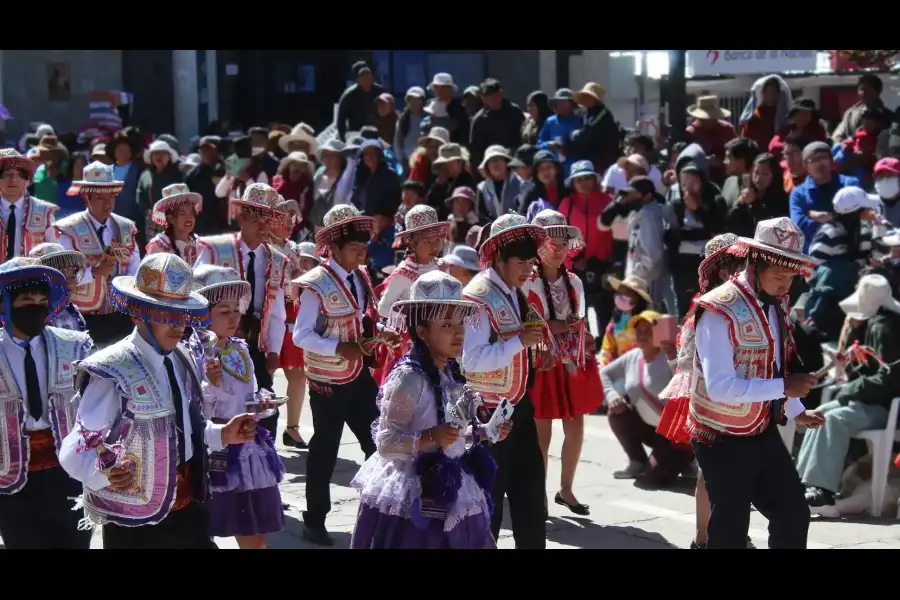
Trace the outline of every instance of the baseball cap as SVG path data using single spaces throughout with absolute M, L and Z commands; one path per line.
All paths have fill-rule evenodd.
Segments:
M 617 163 L 620 168 L 624 168 L 627 162 L 639 168 L 643 169 L 646 173 L 650 173 L 650 164 L 644 156 L 635 153 L 628 156 L 620 158 Z
M 840 189 L 835 195 L 833 201 L 834 210 L 839 214 L 849 214 L 864 209 L 879 209 L 881 204 L 877 197 L 869 194 L 859 187 L 849 186 Z
M 824 142 L 818 141 L 809 144 L 802 150 L 802 158 L 805 162 L 815 155 L 821 153 L 826 153 L 831 157 L 831 149 L 829 145 Z
M 886 174 L 900 175 L 900 159 L 889 157 L 887 158 L 883 158 L 877 162 L 874 168 L 874 176 L 877 176 L 881 174 L 888 175 Z
M 632 193 L 636 193 L 642 196 L 654 193 L 656 188 L 652 180 L 646 176 L 635 176 L 629 181 L 627 186 L 618 191 L 618 195 L 628 195 Z

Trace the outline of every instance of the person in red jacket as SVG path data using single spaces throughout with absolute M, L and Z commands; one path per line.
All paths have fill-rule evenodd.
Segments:
M 601 178 L 597 173 L 592 161 L 579 161 L 572 165 L 565 187 L 573 189 L 573 193 L 560 203 L 559 210 L 566 218 L 570 225 L 578 228 L 585 243 L 583 250 L 566 261 L 566 267 L 572 269 L 584 284 L 586 306 L 594 309 L 596 313 L 597 323 L 605 324 L 609 321 L 612 311 L 612 294 L 601 285 L 611 266 L 613 239 L 611 231 L 599 229 L 601 213 L 612 200 L 610 195 L 602 191 L 600 186 Z M 594 332 L 595 337 L 601 332 Z

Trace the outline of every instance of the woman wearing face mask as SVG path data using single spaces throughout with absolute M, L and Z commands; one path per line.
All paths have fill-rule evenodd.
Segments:
M 196 260 L 197 254 L 196 243 L 197 237 L 194 233 L 197 215 L 202 209 L 202 195 L 191 192 L 185 184 L 180 183 L 168 186 L 163 189 L 162 198 L 153 206 L 152 221 L 158 225 L 165 227 L 165 231 L 156 235 L 147 245 L 147 255 L 162 252 L 176 254 L 190 264 Z
M 623 280 L 613 277 L 609 277 L 609 283 L 614 291 L 614 309 L 610 320 L 605 329 L 601 345 L 599 365 L 602 368 L 633 348 L 635 343 L 633 330 L 627 326 L 632 316 L 648 310 L 652 310 L 652 301 L 645 281 L 635 276 L 630 276 Z
M 883 217 L 895 227 L 900 227 L 900 161 L 896 158 L 884 158 L 879 160 L 874 169 L 875 191 L 881 199 L 884 205 Z

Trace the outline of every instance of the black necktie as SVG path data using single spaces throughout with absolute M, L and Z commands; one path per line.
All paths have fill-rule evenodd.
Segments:
M 26 384 L 26 393 L 29 412 L 32 418 L 36 421 L 41 419 L 43 412 L 43 407 L 36 364 L 32 356 L 30 343 L 24 347 L 25 353 L 24 368 Z
M 102 224 L 97 230 L 97 234 L 100 244 L 105 250 L 107 246 L 104 240 L 104 233 L 106 229 L 106 225 Z
M 779 308 L 768 299 L 765 298 L 761 300 L 761 307 L 774 337 L 777 328 L 779 336 L 779 342 L 782 348 L 781 365 L 773 357 L 773 378 L 775 379 L 784 377 L 784 371 L 782 367 L 785 358 L 783 350 L 785 346 L 783 342 L 783 332 L 780 325 L 780 313 Z M 778 425 L 786 425 L 786 419 L 782 414 L 782 408 L 784 404 L 784 398 L 779 398 L 771 402 L 771 407 L 773 418 Z M 770 318 L 770 309 L 774 308 L 776 315 L 776 321 L 773 325 Z
M 528 316 L 528 303 L 520 289 L 516 288 L 514 291 L 518 304 L 520 319 L 521 323 L 525 323 Z M 527 389 L 531 387 L 534 381 L 535 373 L 533 366 L 533 357 L 532 348 L 528 348 L 526 352 L 528 367 L 528 373 L 526 385 Z M 512 296 L 510 294 L 510 300 L 512 300 Z M 513 307 L 517 306 L 513 303 Z
M 10 204 L 10 214 L 6 225 L 7 245 L 6 258 L 9 259 L 15 257 L 15 241 L 17 229 L 16 223 L 15 204 Z
M 167 355 L 163 360 L 171 390 L 173 403 L 175 408 L 177 439 L 177 448 L 179 463 L 179 471 L 183 473 L 185 461 L 184 411 L 182 395 L 175 376 L 173 363 Z
M 355 303 L 359 304 L 359 299 L 357 295 L 357 290 L 355 282 L 355 278 L 352 272 L 348 275 L 347 280 L 350 292 Z
M 248 315 L 252 315 L 255 314 L 255 252 L 251 251 L 248 256 L 248 264 L 246 272 L 246 280 L 251 284 L 250 301 L 250 307 L 248 311 Z

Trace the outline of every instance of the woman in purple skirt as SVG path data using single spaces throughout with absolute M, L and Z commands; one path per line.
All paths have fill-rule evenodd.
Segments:
M 478 310 L 476 304 L 462 299 L 462 284 L 446 273 L 434 271 L 422 275 L 411 287 L 409 300 L 394 303 L 391 315 L 392 327 L 409 334 L 413 343 L 410 351 L 397 362 L 378 394 L 380 416 L 372 428 L 378 451 L 367 460 L 350 484 L 361 492 L 361 503 L 350 547 L 361 549 L 497 549 L 490 530 L 491 494 L 496 467 L 488 448 L 481 443 L 484 433 L 476 414 L 481 398 L 467 389 L 456 359 L 461 353 L 465 330 Z M 472 424 L 475 444 L 467 450 L 464 432 Z M 509 433 L 509 424 L 500 428 L 500 440 Z
M 283 510 L 278 485 L 284 475 L 284 467 L 275 450 L 274 442 L 266 429 L 257 425 L 255 441 L 237 445 L 231 445 L 223 452 L 210 453 L 210 495 L 206 503 L 212 535 L 219 537 L 235 537 L 240 549 L 265 549 L 266 535 L 283 529 Z M 194 270 L 194 290 L 207 299 L 211 307 L 211 322 L 209 330 L 218 337 L 215 347 L 206 349 L 206 375 L 202 384 L 205 416 L 215 422 L 228 422 L 231 417 L 247 412 L 246 402 L 254 400 L 257 387 L 252 361 L 245 340 L 233 337 L 250 300 L 250 284 L 242 280 L 235 269 L 204 264 Z

